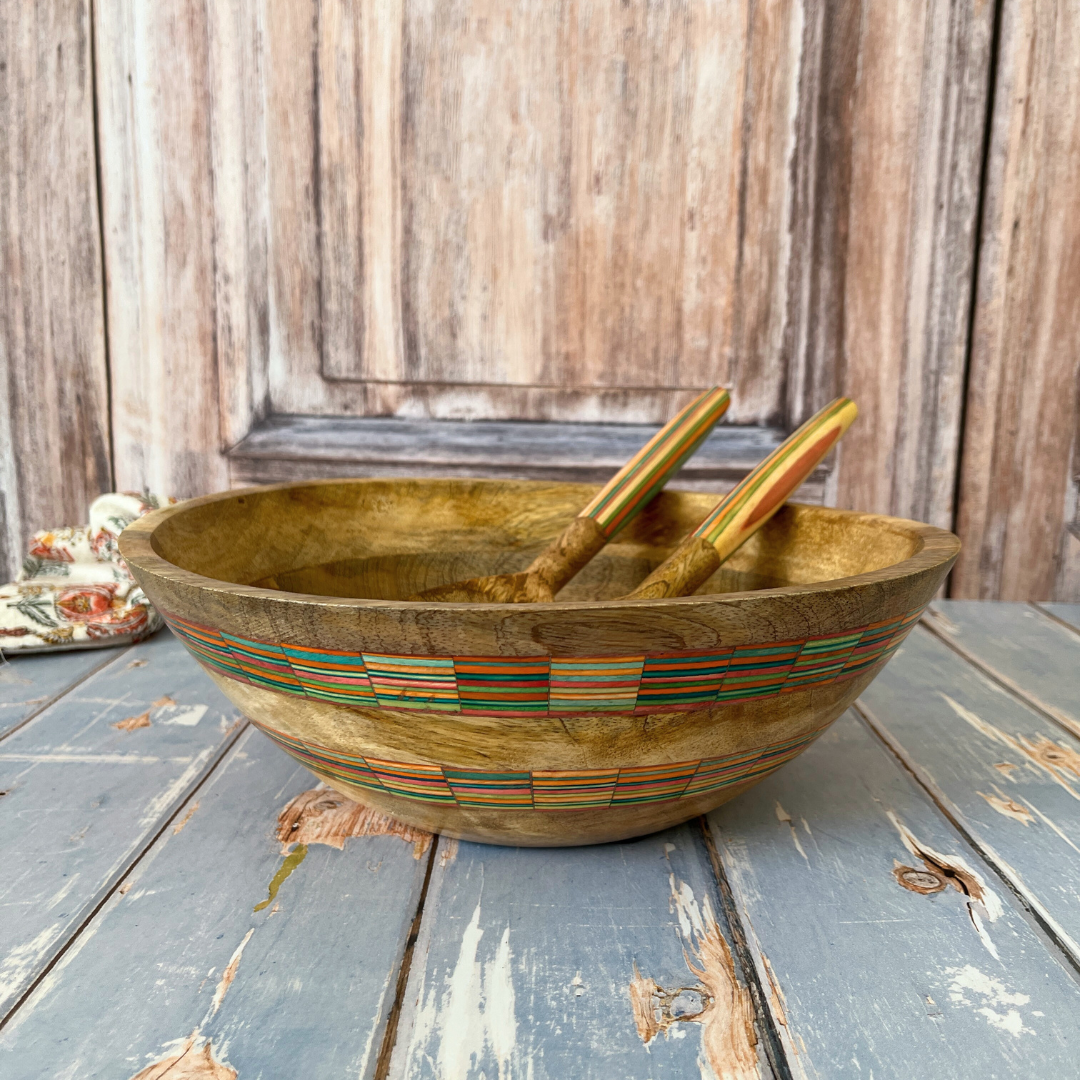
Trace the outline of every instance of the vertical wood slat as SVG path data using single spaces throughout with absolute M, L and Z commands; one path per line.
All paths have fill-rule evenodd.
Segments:
M 1075 457 L 1080 406 L 1080 308 L 1075 301 L 1080 283 L 1080 11 L 1071 3 L 1010 0 L 1004 5 L 986 187 L 957 526 L 966 544 L 953 573 L 952 596 L 969 598 L 1052 599 L 1056 576 L 1063 591 L 1076 590 L 1080 563 L 1075 536 L 1066 529 L 1066 505 L 1076 503 Z
M 787 406 L 790 424 L 840 391 L 859 402 L 861 419 L 845 439 L 837 472 L 838 504 L 913 517 L 951 528 L 961 412 L 979 177 L 983 143 L 993 11 L 990 3 L 909 0 L 879 8 L 854 2 L 818 10 L 806 33 L 821 40 L 816 62 L 804 72 L 804 107 L 811 115 L 800 118 L 800 146 L 794 184 L 797 203 L 791 289 L 793 359 Z
M 399 273 L 401 253 L 400 185 L 401 83 L 403 13 L 401 0 L 358 6 L 346 0 L 323 0 L 319 8 L 317 55 L 319 234 L 321 254 L 321 324 L 324 332 L 320 374 L 327 378 L 349 378 L 358 363 L 364 375 L 375 379 L 400 378 L 403 367 Z
M 111 383 L 118 486 L 188 496 L 227 486 L 229 474 L 221 450 L 240 439 L 266 408 L 266 360 L 269 330 L 266 147 L 263 121 L 263 40 L 261 4 L 188 1 L 163 7 L 134 3 L 98 4 L 95 10 L 98 47 L 101 188 L 105 233 Z
M 268 155 L 265 133 L 266 26 L 260 0 L 208 0 L 207 11 L 211 154 L 214 236 L 214 320 L 221 444 L 231 447 L 248 433 L 253 421 L 264 417 L 268 409 L 268 377 L 266 361 L 270 337 Z
M 5 579 L 18 569 L 28 536 L 36 529 L 85 520 L 88 503 L 112 485 L 100 240 L 95 174 L 91 26 L 87 1 L 67 4 L 5 4 L 0 12 L 0 275 L 0 541 L 0 575 Z
M 225 485 L 227 477 L 217 452 L 220 442 L 216 361 L 213 188 L 210 161 L 208 42 L 205 21 L 193 4 L 159 5 L 121 2 L 98 4 L 95 9 L 99 61 L 97 66 L 103 219 L 106 239 L 107 299 L 117 485 L 185 496 Z

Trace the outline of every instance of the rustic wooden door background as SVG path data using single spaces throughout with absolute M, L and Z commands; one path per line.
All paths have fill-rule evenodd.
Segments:
M 58 0 L 0 10 L 3 403 L 0 412 L 4 560 L 10 569 L 33 527 L 83 519 L 88 499 L 113 486 L 192 495 L 244 481 L 253 438 L 285 430 L 258 476 L 292 475 L 289 416 L 305 415 L 305 439 L 325 419 L 347 444 L 351 417 L 658 423 L 698 388 L 721 382 L 733 389 L 732 423 L 788 430 L 838 392 L 857 399 L 862 418 L 844 442 L 823 496 L 835 504 L 920 518 L 958 530 L 966 546 L 951 583 L 952 596 L 1080 599 L 1080 540 L 1077 531 L 1080 293 L 1080 8 L 1066 0 L 389 0 Z

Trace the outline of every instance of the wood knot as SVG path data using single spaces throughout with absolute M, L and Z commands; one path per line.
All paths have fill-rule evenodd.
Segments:
M 899 865 L 893 868 L 893 874 L 900 885 L 908 890 L 925 895 L 942 891 L 948 886 L 949 881 L 946 875 L 930 869 L 920 869 Z

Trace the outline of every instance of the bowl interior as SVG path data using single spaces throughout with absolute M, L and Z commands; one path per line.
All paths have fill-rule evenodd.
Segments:
M 364 481 L 324 482 L 231 493 L 181 509 L 155 528 L 152 543 L 158 555 L 179 567 L 220 581 L 319 596 L 400 600 L 429 587 L 474 576 L 521 571 L 594 495 L 597 486 L 520 481 L 377 479 Z M 828 581 L 890 567 L 917 553 L 923 541 L 890 519 L 795 504 L 786 506 L 698 590 L 698 594 L 738 592 Z M 606 600 L 624 595 L 658 565 L 715 504 L 715 495 L 670 491 L 662 493 L 560 593 L 560 600 Z

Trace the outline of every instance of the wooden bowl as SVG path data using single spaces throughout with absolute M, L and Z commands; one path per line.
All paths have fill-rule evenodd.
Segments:
M 506 605 L 417 603 L 402 598 L 445 581 L 522 569 L 598 489 L 589 485 L 459 479 L 370 479 L 280 485 L 219 493 L 148 514 L 124 530 L 119 549 L 148 596 L 226 695 L 263 731 L 334 789 L 411 824 L 457 837 L 511 845 L 570 845 L 622 839 L 682 822 L 731 799 L 798 754 L 844 710 L 880 670 L 934 595 L 960 550 L 956 536 L 932 526 L 888 517 L 800 505 L 787 505 L 692 597 L 619 602 L 704 517 L 715 495 L 664 492 L 550 604 Z

